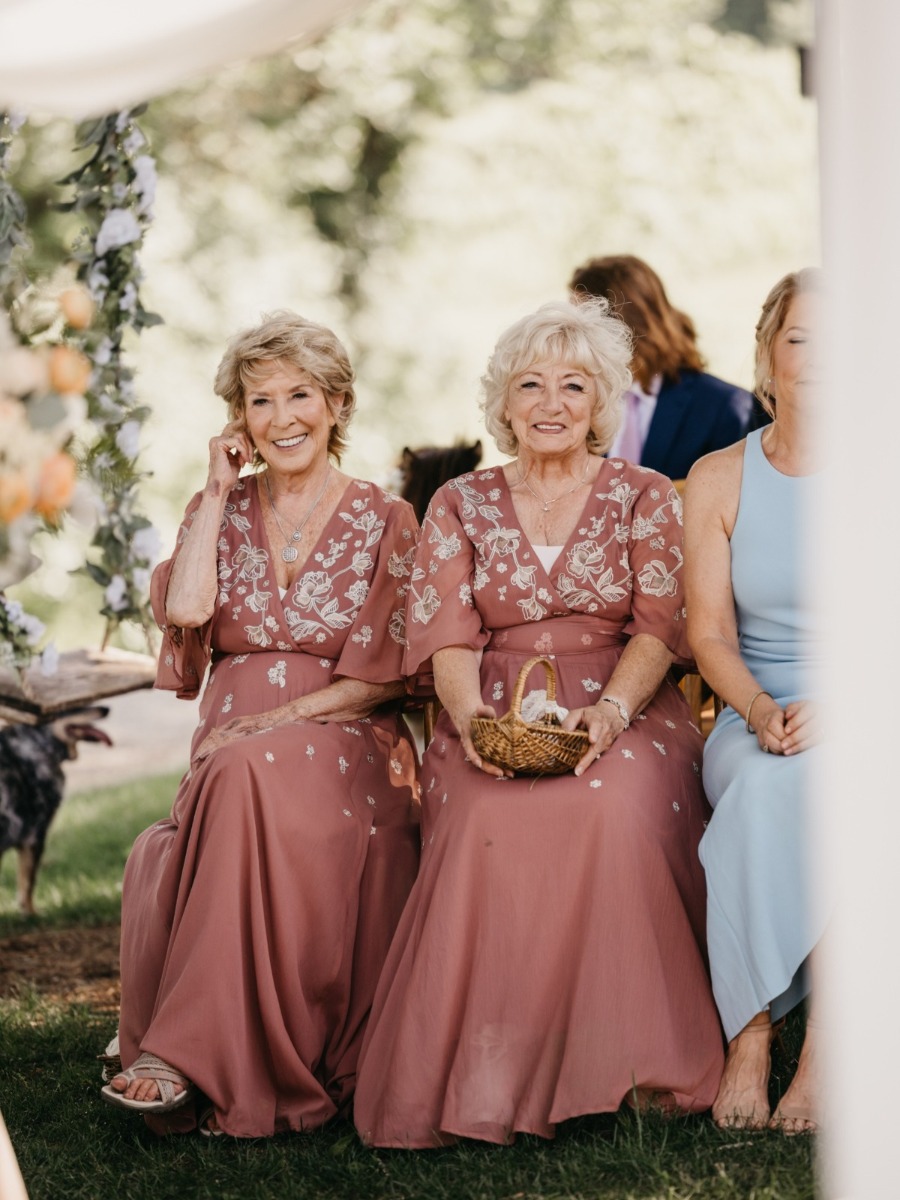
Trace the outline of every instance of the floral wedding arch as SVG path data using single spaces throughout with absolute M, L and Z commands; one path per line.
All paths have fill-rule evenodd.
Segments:
M 125 337 L 161 320 L 141 305 L 140 245 L 152 219 L 156 180 L 155 164 L 137 120 L 141 109 L 126 110 L 77 125 L 75 147 L 85 158 L 63 182 L 74 190 L 64 209 L 78 212 L 84 221 L 63 286 L 29 278 L 27 269 L 28 235 L 24 205 L 8 181 L 6 168 L 13 141 L 22 122 L 13 114 L 0 114 L 0 295 L 5 303 L 0 326 L 0 664 L 22 668 L 28 664 L 44 631 L 40 622 L 3 594 L 3 589 L 25 577 L 36 564 L 30 549 L 31 537 L 39 527 L 59 528 L 78 488 L 96 513 L 96 525 L 85 569 L 102 589 L 101 613 L 107 618 L 107 637 L 122 620 L 134 620 L 149 630 L 148 583 L 159 539 L 138 504 L 140 430 L 149 410 L 139 400 L 123 344 Z M 44 654 L 45 669 L 53 668 L 53 651 Z

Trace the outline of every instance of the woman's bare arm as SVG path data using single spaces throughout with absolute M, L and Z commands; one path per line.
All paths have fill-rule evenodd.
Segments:
M 743 467 L 743 442 L 701 458 L 690 470 L 685 490 L 685 578 L 688 638 L 701 675 L 717 693 L 745 719 L 752 700 L 751 720 L 761 747 L 766 743 L 771 751 L 778 752 L 785 735 L 783 710 L 768 693 L 760 693 L 760 685 L 744 662 L 740 653 L 731 572 L 731 534 L 736 520 Z
M 173 565 L 167 589 L 165 604 L 167 623 L 183 628 L 199 628 L 213 616 L 218 589 L 217 566 L 217 546 L 227 495 L 237 481 L 241 467 L 252 459 L 253 451 L 248 436 L 229 423 L 220 435 L 209 442 L 210 461 L 208 477 L 199 506 Z
M 321 722 L 335 722 L 356 720 L 369 715 L 382 704 L 405 694 L 405 683 L 399 680 L 387 683 L 373 683 L 351 678 L 341 678 L 314 692 L 271 710 L 261 713 L 235 719 L 215 729 L 202 743 L 195 757 L 195 761 L 205 758 L 216 749 L 230 741 L 281 725 L 307 720 Z
M 497 717 L 494 708 L 482 702 L 479 666 L 480 654 L 465 646 L 450 646 L 435 652 L 432 661 L 437 694 L 459 734 L 466 756 L 472 764 L 487 774 L 499 777 L 512 774 L 482 759 L 474 747 L 471 736 L 471 721 L 474 716 Z

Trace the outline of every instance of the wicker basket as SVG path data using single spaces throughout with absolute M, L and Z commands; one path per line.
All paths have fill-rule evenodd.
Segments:
M 552 663 L 545 657 L 533 657 L 525 663 L 518 674 L 509 711 L 499 719 L 475 717 L 471 723 L 472 740 L 477 751 L 487 761 L 520 774 L 560 774 L 570 771 L 575 767 L 589 747 L 589 737 L 585 731 L 565 731 L 555 714 L 548 714 L 541 722 L 525 722 L 521 716 L 521 707 L 526 681 L 532 669 L 539 664 L 545 669 L 548 704 L 556 701 L 556 683 Z

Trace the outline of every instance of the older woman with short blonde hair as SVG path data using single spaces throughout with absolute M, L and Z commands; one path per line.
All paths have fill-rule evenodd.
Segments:
M 155 571 L 151 596 L 163 636 L 157 685 L 194 699 L 209 668 L 191 760 L 169 816 L 140 835 L 126 865 L 123 896 L 119 1043 L 124 1070 L 102 1090 L 106 1101 L 146 1117 L 157 1132 L 190 1131 L 252 1137 L 316 1128 L 351 1104 L 359 1046 L 379 970 L 416 869 L 418 844 L 415 751 L 395 701 L 403 694 L 403 605 L 415 546 L 416 520 L 408 503 L 337 469 L 354 403 L 353 373 L 344 347 L 330 330 L 293 313 L 278 312 L 231 339 L 214 385 L 228 406 L 228 424 L 210 442 L 206 484 L 190 502 L 173 556 Z
M 354 1118 L 365 1141 L 378 1146 L 428 1147 L 462 1136 L 506 1144 L 522 1131 L 551 1137 L 558 1122 L 581 1114 L 616 1110 L 627 1099 L 687 1112 L 709 1107 L 722 1066 L 721 1036 L 704 960 L 704 880 L 696 852 L 708 812 L 700 783 L 701 739 L 668 669 L 685 656 L 680 501 L 669 478 L 602 454 L 615 428 L 631 355 L 629 332 L 602 302 L 547 304 L 501 335 L 484 377 L 487 426 L 514 461 L 462 475 L 437 491 L 424 521 L 408 596 L 406 669 L 411 675 L 431 664 L 443 709 L 423 760 L 423 854 L 421 870 L 382 974 L 361 1062 Z M 513 774 L 477 752 L 471 721 L 506 710 L 522 664 L 537 654 L 552 662 L 565 729 L 585 731 L 587 746 L 573 773 L 535 778 Z M 533 719 L 548 708 L 543 674 L 527 682 L 523 711 Z

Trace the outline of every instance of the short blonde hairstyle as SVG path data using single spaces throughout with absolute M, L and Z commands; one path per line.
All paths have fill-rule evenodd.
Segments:
M 518 452 L 518 442 L 504 413 L 513 379 L 530 368 L 546 364 L 569 364 L 578 367 L 595 381 L 598 395 L 587 439 L 588 453 L 602 455 L 609 448 L 622 419 L 622 396 L 631 384 L 632 335 L 624 321 L 611 313 L 606 299 L 586 299 L 578 302 L 558 301 L 547 303 L 506 330 L 498 341 L 481 382 L 486 427 L 502 453 L 513 456 Z
M 339 463 L 347 444 L 347 429 L 355 408 L 354 373 L 345 348 L 333 332 L 288 310 L 280 310 L 262 316 L 260 324 L 237 333 L 229 341 L 216 373 L 214 391 L 227 403 L 229 420 L 244 426 L 247 390 L 259 381 L 262 364 L 288 363 L 306 372 L 323 390 L 335 423 L 329 434 L 327 451 Z M 258 466 L 262 460 L 257 451 L 253 462 Z
M 785 275 L 772 289 L 765 300 L 755 330 L 756 345 L 755 352 L 755 390 L 761 404 L 770 417 L 774 418 L 777 398 L 771 390 L 772 374 L 774 367 L 774 347 L 776 339 L 784 324 L 790 306 L 796 296 L 802 293 L 823 291 L 823 277 L 819 268 L 805 268 Z

